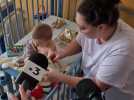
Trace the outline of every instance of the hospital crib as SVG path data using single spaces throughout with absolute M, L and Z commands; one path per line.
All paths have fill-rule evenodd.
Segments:
M 9 45 L 14 45 L 26 35 L 29 33 L 33 26 L 38 24 L 41 22 L 45 22 L 46 18 L 50 16 L 50 15 L 54 15 L 59 17 L 70 18 L 73 20 L 74 19 L 76 6 L 78 3 L 76 2 L 80 0 L 73 0 L 73 2 L 71 0 L 1 0 L 0 3 L 0 54 L 4 53 Z M 65 98 L 64 99 L 66 85 L 62 83 L 58 83 L 45 98 L 45 100 L 64 100 Z M 73 13 L 69 14 L 68 13 L 69 10 L 74 10 Z M 2 75 L 4 75 L 2 71 L 1 69 L 0 74 Z M 67 2 L 69 7 L 65 7 L 66 5 Z M 72 3 L 74 3 L 72 7 L 70 6 Z M 11 85 L 7 87 L 12 87 Z M 67 11 L 67 13 L 64 12 Z M 11 83 L 11 78 L 10 81 Z M 5 76 L 1 76 L 3 77 Z M 6 75 L 5 77 L 7 77 Z M 71 2 L 68 2 L 69 1 Z
M 5 46 L 10 43 L 11 45 L 14 44 L 28 33 L 29 33 L 33 26 L 37 24 L 46 19 L 49 15 L 53 15 L 70 19 L 74 20 L 76 6 L 79 3 L 76 3 L 80 0 L 0 0 L 0 53 L 6 52 L 5 51 Z
M 29 33 L 33 26 L 38 24 L 43 21 L 45 22 L 45 20 L 49 15 L 53 15 L 61 17 L 72 20 L 73 21 L 75 16 L 75 12 L 80 0 L 0 0 L 0 54 L 6 51 L 6 46 L 10 45 L 14 45 L 18 41 L 24 37 L 25 35 Z M 72 93 L 73 90 L 68 88 L 67 84 L 59 83 L 53 89 L 46 97 L 45 100 L 70 100 L 72 99 L 74 95 Z M 125 10 L 127 9 L 123 6 L 121 6 L 120 10 Z M 134 12 L 130 11 L 130 15 L 133 16 Z

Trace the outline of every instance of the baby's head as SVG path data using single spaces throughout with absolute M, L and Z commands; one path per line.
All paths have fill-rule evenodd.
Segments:
M 52 31 L 51 27 L 47 24 L 40 24 L 36 26 L 35 26 L 32 31 L 32 38 L 33 42 L 36 47 L 47 47 L 49 44 L 50 41 L 51 43 L 52 39 Z

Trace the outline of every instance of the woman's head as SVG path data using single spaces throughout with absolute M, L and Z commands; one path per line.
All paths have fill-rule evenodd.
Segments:
M 38 45 L 43 46 L 44 45 L 45 46 L 46 45 L 47 47 L 47 43 L 52 40 L 52 31 L 51 27 L 47 24 L 40 24 L 36 26 L 35 26 L 32 31 L 32 38 L 35 44 L 38 46 Z
M 77 10 L 76 19 L 76 21 L 79 27 L 80 27 L 80 31 L 83 33 L 87 34 L 88 33 L 97 33 L 97 28 L 102 28 L 103 24 L 105 26 L 109 26 L 111 27 L 116 25 L 117 23 L 117 21 L 119 17 L 118 4 L 120 0 L 82 0 L 82 1 L 79 6 Z M 91 37 L 97 37 L 92 35 L 89 37 L 93 38 Z

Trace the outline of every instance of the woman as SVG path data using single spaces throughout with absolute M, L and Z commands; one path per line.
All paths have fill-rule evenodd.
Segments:
M 106 100 L 130 100 L 134 99 L 134 87 L 133 89 L 134 83 L 133 75 L 134 73 L 134 53 L 133 55 L 134 47 L 134 43 L 133 45 L 134 39 L 134 30 L 120 19 L 119 20 L 119 15 L 118 6 L 119 0 L 83 0 L 79 6 L 76 15 L 76 22 L 80 30 L 80 32 L 76 38 L 64 49 L 64 51 L 56 53 L 52 55 L 51 53 L 50 57 L 55 61 L 59 61 L 58 60 L 71 55 L 78 53 L 78 52 L 82 52 L 82 67 L 84 72 L 84 76 L 82 77 L 74 77 L 65 75 L 60 73 L 60 74 L 53 71 L 51 71 L 47 73 L 48 79 L 51 79 L 51 81 L 58 80 L 63 82 L 69 85 L 70 86 L 75 87 L 78 82 L 84 78 L 88 78 L 92 80 L 101 90 L 105 92 L 106 96 Z
M 133 55 L 134 47 L 134 43 L 133 45 L 134 39 L 134 30 L 129 26 L 119 19 L 119 15 L 118 6 L 119 0 L 83 0 L 80 4 L 76 13 L 76 22 L 78 26 L 80 31 L 76 38 L 61 52 L 54 52 L 48 55 L 53 61 L 57 61 L 63 58 L 77 53 L 82 52 L 82 68 L 84 73 L 83 77 L 76 77 L 63 74 L 59 72 L 53 71 L 49 71 L 44 75 L 51 81 L 57 81 L 57 80 L 65 83 L 72 87 L 75 87 L 82 79 L 87 78 L 91 79 L 97 86 L 101 91 L 105 92 L 106 96 L 106 100 L 133 100 L 134 98 L 134 81 L 133 77 L 134 71 L 134 53 Z

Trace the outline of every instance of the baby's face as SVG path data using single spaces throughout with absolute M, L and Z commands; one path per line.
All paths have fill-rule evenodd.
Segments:
M 48 47 L 50 43 L 52 40 L 36 40 L 34 39 L 32 40 L 34 45 L 37 47 Z
M 38 50 L 38 52 L 45 54 L 46 54 L 50 45 L 52 40 L 46 40 L 48 41 L 42 40 L 37 40 L 39 41 L 35 40 L 37 41 L 34 40 L 33 42 L 37 48 Z

